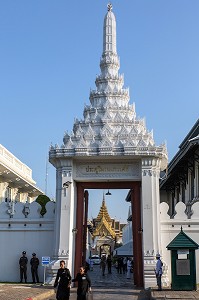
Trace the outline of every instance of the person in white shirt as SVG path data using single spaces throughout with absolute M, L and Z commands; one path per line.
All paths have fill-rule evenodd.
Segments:
M 131 260 L 130 258 L 127 258 L 127 279 L 131 279 L 131 269 L 132 265 Z
M 158 290 L 162 290 L 162 285 L 161 281 L 162 273 L 162 268 L 163 264 L 160 258 L 160 254 L 157 254 L 156 257 L 157 260 L 156 265 L 155 271 L 157 282 Z

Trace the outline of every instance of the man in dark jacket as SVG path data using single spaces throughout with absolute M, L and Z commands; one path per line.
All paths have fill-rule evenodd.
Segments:
M 77 273 L 76 277 L 71 281 L 74 282 L 78 281 L 77 296 L 77 300 L 86 300 L 86 295 L 89 290 L 90 293 L 91 289 L 91 281 L 88 275 L 85 271 L 85 269 L 84 267 L 80 267 L 80 269 L 79 273 Z
M 26 256 L 26 251 L 24 251 L 23 250 L 22 255 L 19 260 L 20 270 L 20 282 L 21 284 L 23 280 L 23 276 L 26 284 L 27 282 L 27 266 L 28 260 Z
M 70 289 L 71 277 L 69 269 L 65 267 L 65 262 L 66 261 L 62 260 L 60 262 L 60 268 L 58 269 L 57 274 L 54 285 L 55 289 L 58 286 L 56 297 L 57 300 L 69 300 L 70 294 Z
M 110 255 L 108 255 L 107 259 L 108 273 L 111 274 L 112 273 L 111 270 L 112 264 L 112 260 Z
M 35 276 L 38 284 L 39 282 L 38 269 L 39 263 L 39 259 L 37 258 L 35 253 L 32 253 L 32 257 L 30 261 L 31 269 L 31 271 L 33 283 L 36 283 L 35 278 Z

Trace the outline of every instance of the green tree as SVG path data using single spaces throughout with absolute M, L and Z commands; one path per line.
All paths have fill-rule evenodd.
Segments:
M 50 201 L 50 198 L 45 195 L 39 195 L 35 201 L 40 204 L 42 208 L 40 212 L 41 215 L 43 216 L 46 212 L 46 207 L 45 209 L 46 203 Z

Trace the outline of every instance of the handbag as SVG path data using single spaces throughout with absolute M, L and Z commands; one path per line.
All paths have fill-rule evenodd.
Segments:
M 93 294 L 90 290 L 89 292 L 87 292 L 86 296 L 86 300 L 93 300 Z

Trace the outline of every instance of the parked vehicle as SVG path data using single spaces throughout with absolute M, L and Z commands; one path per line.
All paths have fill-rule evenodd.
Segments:
M 92 254 L 91 259 L 94 265 L 99 265 L 101 261 L 101 260 L 99 255 L 93 255 Z

